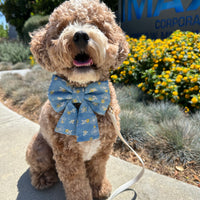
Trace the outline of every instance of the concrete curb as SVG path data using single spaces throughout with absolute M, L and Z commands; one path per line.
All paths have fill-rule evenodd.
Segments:
M 61 182 L 48 189 L 40 191 L 36 190 L 31 186 L 28 166 L 25 161 L 25 154 L 26 148 L 33 135 L 37 132 L 39 128 L 38 124 L 34 123 L 12 111 L 0 103 L 0 160 L 1 158 L 0 167 L 0 199 L 3 200 L 56 200 L 65 200 L 64 191 Z M 144 176 L 140 182 L 133 186 L 131 190 L 124 192 L 114 199 L 117 200 L 131 200 L 135 199 L 138 200 L 198 200 L 200 196 L 200 189 L 194 186 L 176 180 L 168 177 L 157 174 L 147 169 Z M 139 172 L 141 168 L 132 164 L 111 156 L 107 165 L 107 174 L 114 190 L 119 186 L 134 177 Z

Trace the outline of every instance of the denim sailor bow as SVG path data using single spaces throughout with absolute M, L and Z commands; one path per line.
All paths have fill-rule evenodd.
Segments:
M 97 118 L 95 114 L 96 113 L 100 115 L 104 115 L 110 103 L 110 94 L 109 90 L 108 81 L 98 82 L 92 83 L 85 88 L 81 87 L 72 87 L 63 79 L 57 75 L 53 75 L 51 83 L 49 89 L 48 93 L 48 97 L 53 108 L 57 112 L 64 111 L 57 124 L 55 131 L 59 133 L 70 135 L 77 135 L 77 142 L 86 141 L 99 138 L 99 130 L 98 125 Z M 78 110 L 73 104 L 80 103 L 80 106 Z

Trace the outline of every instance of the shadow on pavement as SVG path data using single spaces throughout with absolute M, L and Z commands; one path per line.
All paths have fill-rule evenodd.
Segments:
M 28 169 L 26 172 L 24 172 L 18 181 L 17 188 L 18 186 L 18 195 L 16 200 L 56 200 L 66 200 L 64 191 L 61 181 L 50 188 L 43 190 L 37 190 L 31 185 L 31 181 L 29 171 Z M 127 190 L 123 192 L 134 192 L 134 195 L 131 200 L 135 200 L 137 199 L 137 195 L 135 191 L 132 189 L 127 189 Z
M 18 186 L 18 195 L 16 200 L 55 200 L 66 200 L 64 191 L 61 181 L 50 188 L 43 190 L 37 190 L 31 185 L 31 181 L 29 171 L 28 169 L 20 178 L 18 181 L 17 188 Z

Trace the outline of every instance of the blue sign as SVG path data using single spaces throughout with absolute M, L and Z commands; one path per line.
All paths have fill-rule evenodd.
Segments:
M 185 31 L 189 31 L 198 32 L 200 31 L 200 0 L 170 0 L 172 1 L 166 0 L 121 0 L 120 3 L 120 8 L 119 6 L 122 27 L 128 34 L 134 37 L 138 37 L 143 34 L 145 34 L 150 38 L 163 38 L 167 37 L 174 31 L 178 29 Z

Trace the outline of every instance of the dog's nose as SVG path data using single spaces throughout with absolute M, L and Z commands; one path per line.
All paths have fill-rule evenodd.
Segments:
M 85 48 L 87 46 L 89 38 L 88 34 L 82 31 L 79 31 L 75 33 L 73 37 L 73 39 L 74 43 L 78 46 L 77 47 L 81 48 Z

